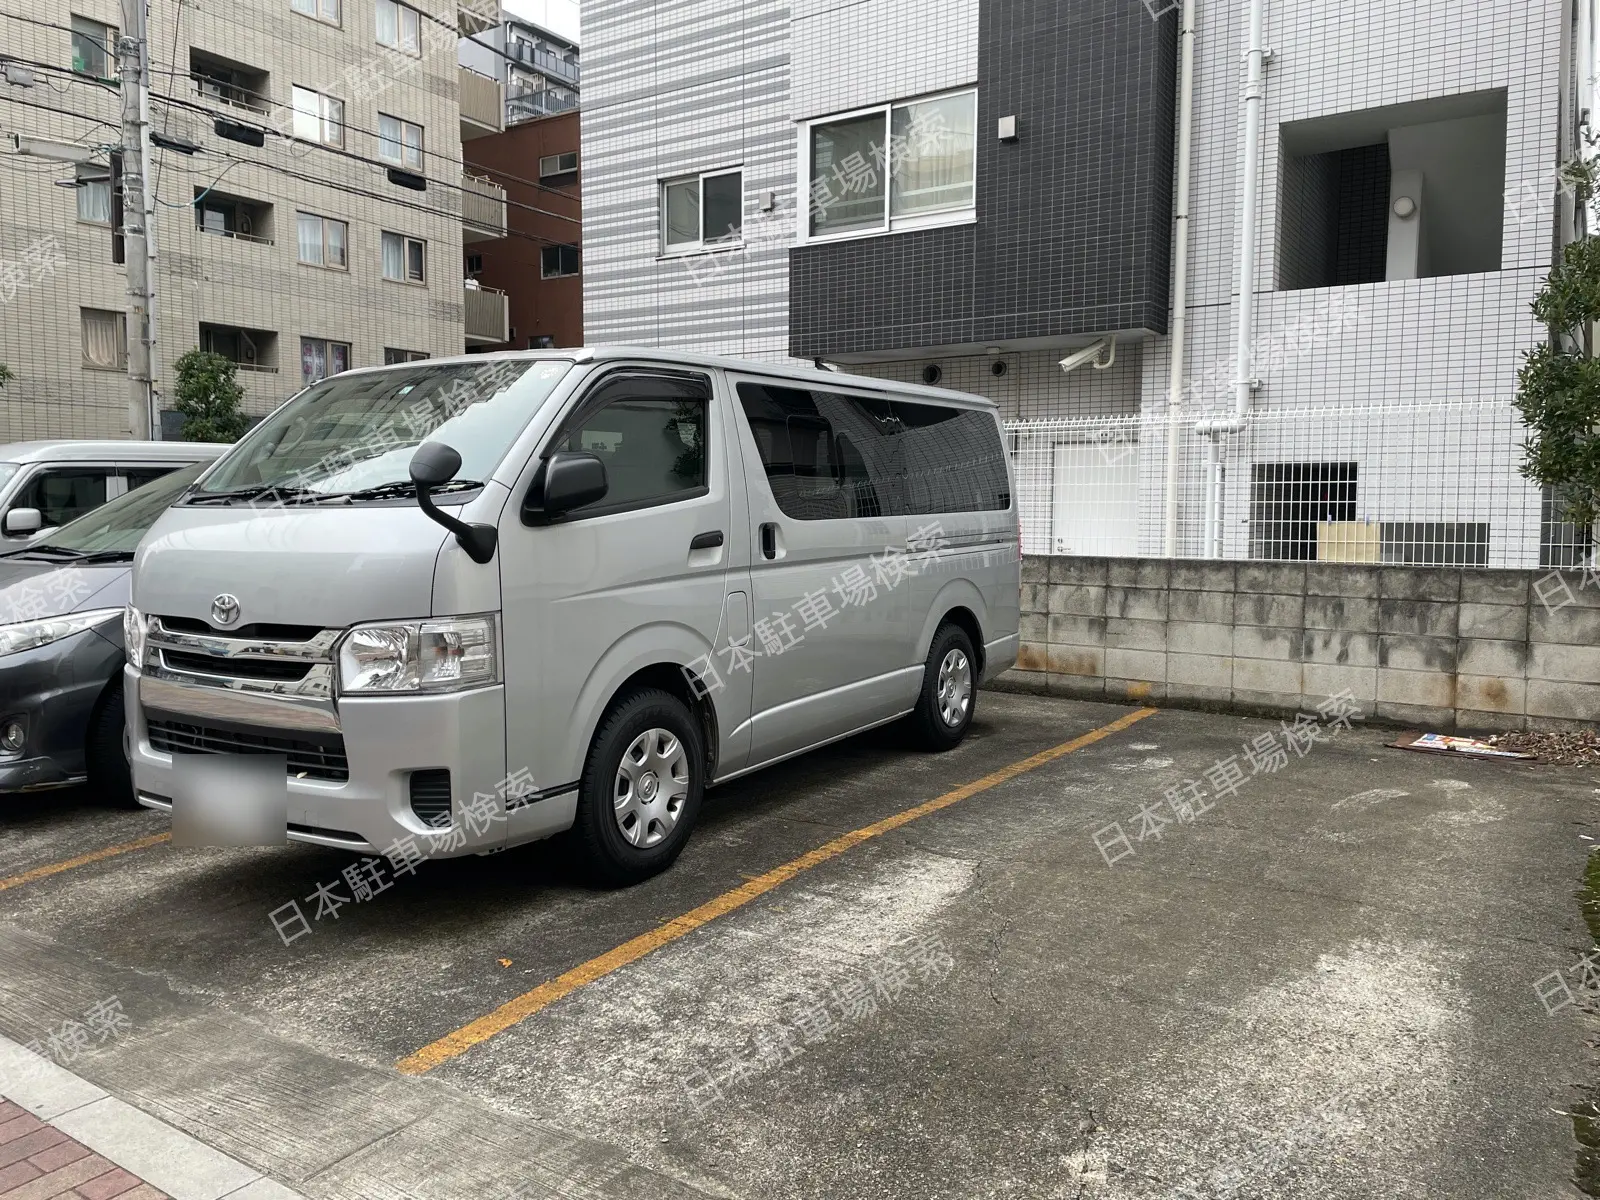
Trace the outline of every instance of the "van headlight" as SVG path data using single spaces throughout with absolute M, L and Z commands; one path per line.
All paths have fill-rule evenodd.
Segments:
M 0 625 L 0 657 L 43 646 L 83 631 L 116 617 L 119 610 L 112 608 L 93 610 L 59 616 Z
M 123 626 L 126 660 L 138 670 L 142 670 L 145 665 L 147 622 L 143 614 L 136 608 L 130 604 L 125 607 L 123 614 Z
M 345 694 L 385 694 L 463 690 L 499 682 L 495 618 L 488 616 L 378 623 L 351 628 L 338 643 L 339 690 Z

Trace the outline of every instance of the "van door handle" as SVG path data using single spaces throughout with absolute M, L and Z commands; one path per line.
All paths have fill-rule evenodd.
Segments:
M 719 530 L 699 534 L 692 538 L 689 547 L 691 551 L 714 548 L 722 546 L 724 542 L 724 533 Z
M 760 540 L 762 553 L 765 558 L 770 560 L 777 558 L 777 546 L 776 542 L 777 528 L 775 523 L 768 522 L 760 524 Z

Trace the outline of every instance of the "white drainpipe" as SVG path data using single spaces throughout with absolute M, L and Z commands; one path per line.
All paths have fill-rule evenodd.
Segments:
M 1170 372 L 1163 550 L 1164 557 L 1176 557 L 1177 545 L 1179 461 L 1186 325 L 1193 88 L 1193 47 L 1197 0 L 1183 0 L 1180 18 L 1180 66 L 1177 147 L 1177 171 L 1174 224 L 1173 314 L 1170 335 Z
M 1196 432 L 1208 437 L 1207 557 L 1219 557 L 1222 549 L 1222 514 L 1220 436 L 1243 430 L 1259 380 L 1252 377 L 1255 330 L 1255 262 L 1259 228 L 1258 208 L 1262 117 L 1265 87 L 1265 64 L 1270 55 L 1265 47 L 1263 35 L 1265 0 L 1249 0 L 1246 84 L 1244 88 L 1241 139 L 1240 230 L 1238 268 L 1238 319 L 1236 332 L 1235 403 L 1232 417 L 1196 422 Z

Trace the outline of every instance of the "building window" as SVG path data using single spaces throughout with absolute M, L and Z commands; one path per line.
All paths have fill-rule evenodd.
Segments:
M 551 245 L 541 248 L 541 277 L 546 279 L 578 275 L 580 270 L 580 248 L 575 245 Z
M 420 15 L 418 11 L 394 0 L 376 0 L 376 39 L 380 44 L 415 54 L 420 54 Z
M 379 113 L 379 157 L 385 161 L 420 172 L 423 168 L 423 130 L 420 125 Z
M 292 87 L 293 133 L 296 138 L 335 147 L 342 147 L 344 143 L 344 102 L 298 85 Z
M 425 244 L 423 240 L 389 232 L 382 232 L 382 270 L 384 279 L 402 282 L 425 283 Z
M 332 269 L 343 270 L 347 268 L 348 226 L 345 222 L 305 213 L 297 213 L 298 247 L 298 259 L 301 263 Z
M 810 233 L 813 237 L 872 232 L 968 218 L 975 207 L 976 92 L 967 91 L 810 123 L 804 132 L 806 159 L 809 165 Z
M 80 310 L 83 351 L 83 365 L 90 368 L 110 370 L 125 370 L 127 365 L 127 342 L 125 314 L 117 311 L 84 308 Z
M 350 365 L 350 344 L 321 339 L 301 337 L 302 381 L 306 386 L 347 370 Z
M 465 270 L 468 278 L 476 279 L 482 272 L 484 268 L 483 257 L 481 253 L 470 253 L 465 255 Z
M 72 72 L 99 79 L 111 79 L 115 60 L 115 45 L 117 34 L 116 28 L 73 15 L 71 19 Z
M 85 163 L 76 168 L 77 183 L 76 192 L 77 220 L 108 226 L 112 224 L 112 190 L 110 169 Z
M 527 349 L 534 350 L 555 348 L 555 335 L 543 334 L 527 335 Z
M 719 245 L 736 244 L 742 239 L 743 189 L 742 169 L 708 172 L 694 177 L 663 182 L 662 188 L 663 247 L 668 252 L 681 252 Z
M 426 360 L 431 356 L 425 352 L 397 348 L 387 347 L 384 350 L 384 365 L 395 365 L 409 362 Z
M 541 182 L 554 177 L 575 173 L 578 168 L 578 152 L 574 151 L 540 157 L 538 164 L 539 177 Z
M 291 6 L 294 11 L 334 25 L 340 24 L 340 0 L 291 0 Z

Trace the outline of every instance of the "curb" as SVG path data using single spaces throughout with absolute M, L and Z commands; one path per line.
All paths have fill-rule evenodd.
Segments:
M 251 1168 L 117 1098 L 53 1062 L 0 1035 L 0 1094 L 102 1157 L 176 1200 L 306 1200 Z

